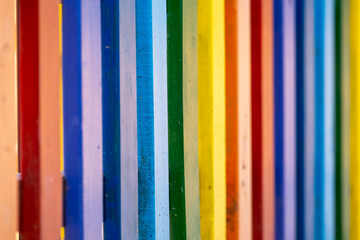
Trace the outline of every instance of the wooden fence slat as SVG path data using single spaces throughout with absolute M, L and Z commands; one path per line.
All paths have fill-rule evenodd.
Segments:
M 273 2 L 260 0 L 258 1 L 252 1 L 251 16 L 251 49 L 252 53 L 251 58 L 252 63 L 251 102 L 251 108 L 252 134 L 251 138 L 252 142 L 252 188 L 253 186 L 252 199 L 253 204 L 252 208 L 253 214 L 252 223 L 252 234 L 253 238 L 268 238 L 272 239 L 274 236 L 274 143 L 274 116 L 273 59 Z
M 350 177 L 350 228 L 350 232 L 349 236 L 351 240 L 358 239 L 360 236 L 360 210 L 359 206 L 360 198 L 360 190 L 358 187 L 360 180 L 359 170 L 360 164 L 360 143 L 359 139 L 360 135 L 360 128 L 359 124 L 360 118 L 360 86 L 359 82 L 360 76 L 360 43 L 359 45 L 360 37 L 360 2 L 355 0 L 349 0 L 350 34 L 350 43 L 349 47 L 350 55 L 350 100 L 351 104 L 350 123 L 350 171 L 349 169 Z
M 315 227 L 314 234 L 316 239 L 334 239 L 335 209 L 334 194 L 335 167 L 334 122 L 334 55 L 334 1 L 315 1 L 315 16 L 314 20 L 315 32 L 314 38 L 316 55 L 315 53 L 315 187 Z
M 225 1 L 225 8 L 226 72 L 226 160 L 227 200 L 227 239 L 247 239 L 251 238 L 252 231 L 251 174 L 251 139 L 250 86 L 251 82 L 250 73 L 250 1 Z
M 19 84 L 20 104 L 20 156 L 22 179 L 21 209 L 20 230 L 22 239 L 55 239 L 60 237 L 62 209 L 60 162 L 60 93 L 59 88 L 60 74 L 59 29 L 58 0 L 48 1 L 40 0 L 38 1 L 19 1 L 19 74 L 20 80 Z
M 137 104 L 136 81 L 136 27 L 135 4 L 135 0 L 121 0 L 119 4 L 120 10 L 120 98 L 120 107 L 121 161 L 121 232 L 122 239 L 138 239 L 138 159 L 137 136 Z
M 102 128 L 101 105 L 101 58 L 100 1 L 95 0 L 89 1 L 85 0 L 81 1 L 63 0 L 63 84 L 64 106 L 64 150 L 66 191 L 65 192 L 65 237 L 69 239 L 102 239 L 103 206 L 102 185 L 103 180 L 102 171 Z
M 341 171 L 340 175 L 341 179 L 341 193 L 335 193 L 341 195 L 341 231 L 339 234 L 342 239 L 349 239 L 350 233 L 350 177 L 349 179 L 350 173 L 350 129 L 351 125 L 350 118 L 350 101 L 351 97 L 350 86 L 350 49 L 349 42 L 350 44 L 349 32 L 350 28 L 349 15 L 349 0 L 340 1 L 338 0 L 336 4 L 341 4 L 338 14 L 339 15 L 337 21 L 340 21 L 337 34 L 341 36 L 337 43 L 340 50 L 340 56 L 335 56 L 336 59 L 340 58 L 340 77 L 340 85 L 341 93 L 339 93 L 341 99 L 339 99 L 340 103 L 340 111 L 341 118 L 340 123 L 341 133 L 341 141 L 340 145 L 341 157 Z
M 167 55 L 168 85 L 168 128 L 169 150 L 169 180 L 170 234 L 170 239 L 179 238 L 183 239 L 187 237 L 186 227 L 185 194 L 184 151 L 183 102 L 183 15 L 183 1 L 175 0 L 167 0 Z
M 167 112 L 167 73 L 166 68 L 167 64 L 166 57 L 166 0 L 152 1 L 140 0 L 136 2 L 136 24 L 137 32 L 136 37 L 137 57 L 137 112 L 138 126 L 139 190 L 139 239 L 165 239 L 169 238 L 169 205 L 168 172 L 168 139 Z
M 261 89 L 262 93 L 262 143 L 263 147 L 262 152 L 262 176 L 263 174 L 262 181 L 263 190 L 262 224 L 263 228 L 262 233 L 262 238 L 270 240 L 275 238 L 275 210 L 274 206 L 275 202 L 274 194 L 275 188 L 274 163 L 274 78 L 274 44 L 273 37 L 274 39 L 273 5 L 273 1 L 262 0 L 262 15 L 261 19 L 262 23 L 261 34 L 261 52 L 262 50 L 261 63 L 262 85 Z
M 201 238 L 208 239 L 224 239 L 226 235 L 226 175 L 225 116 L 225 32 L 224 0 L 198 0 L 198 76 L 199 146 L 200 192 Z
M 113 0 L 100 1 L 101 3 L 102 61 L 102 112 L 103 116 L 102 120 L 103 130 L 103 166 L 104 184 L 103 188 L 104 204 L 104 239 L 121 239 L 121 183 L 121 156 L 120 123 L 120 86 L 119 31 L 119 1 Z
M 275 204 L 275 239 L 295 239 L 296 219 L 296 211 L 295 207 L 296 203 L 295 166 L 295 148 L 296 144 L 295 121 L 295 5 L 294 1 L 275 0 L 274 5 L 274 51 L 275 55 L 274 80 L 275 89 L 274 93 L 275 119 Z
M 199 184 L 199 166 L 198 143 L 198 85 L 197 40 L 197 1 L 189 0 L 183 0 L 183 28 L 182 32 L 183 36 L 183 96 L 184 144 L 184 159 L 185 179 L 186 223 L 187 239 L 200 239 L 200 207 Z
M 16 176 L 18 171 L 18 134 L 17 93 L 16 62 L 15 58 L 16 52 L 16 1 L 12 0 L 0 1 L 0 100 L 0 124 L 1 128 L 0 139 L 0 187 L 2 190 L 2 195 L 0 199 L 0 234 L 3 239 L 15 239 L 15 235 L 18 228 L 18 185 Z

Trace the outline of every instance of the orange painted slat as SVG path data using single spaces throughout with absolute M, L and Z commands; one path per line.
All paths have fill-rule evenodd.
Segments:
M 20 159 L 22 178 L 21 211 L 21 223 L 20 230 L 22 239 L 60 239 L 62 208 L 62 194 L 60 167 L 60 94 L 59 88 L 60 74 L 59 31 L 59 21 L 58 0 L 39 0 L 35 1 L 19 0 L 19 67 L 20 123 Z
M 226 52 L 226 150 L 227 154 L 226 163 L 227 193 L 227 239 L 251 239 L 252 228 L 251 199 L 251 132 L 250 96 L 250 0 L 241 1 L 235 0 L 225 1 L 225 30 Z
M 0 204 L 0 233 L 1 239 L 15 239 L 18 225 L 18 186 L 16 176 L 18 171 L 17 136 L 17 96 L 16 92 L 17 87 L 16 78 L 16 22 L 15 18 L 16 12 L 16 0 L 1 0 L 0 3 L 0 129 L 0 187 L 1 191 Z
M 274 91 L 273 86 L 273 46 L 273 1 L 262 0 L 261 19 L 261 53 L 262 95 L 262 173 L 262 193 L 263 199 L 262 206 L 262 239 L 270 240 L 274 239 L 274 203 L 274 170 L 274 106 L 273 95 Z

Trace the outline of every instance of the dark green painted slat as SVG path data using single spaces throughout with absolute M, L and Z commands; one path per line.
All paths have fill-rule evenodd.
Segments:
M 182 28 L 182 8 L 183 10 L 182 0 L 167 0 L 167 36 L 168 50 L 167 57 L 168 63 L 167 67 L 168 71 L 168 114 L 169 158 L 169 175 L 170 219 L 170 239 L 186 239 L 186 225 L 185 202 L 184 158 L 184 145 L 183 122 L 183 48 L 182 41 L 183 37 Z
M 341 97 L 342 99 L 341 93 L 342 89 L 341 85 L 341 81 L 342 55 L 341 49 L 342 39 L 342 13 L 341 15 L 342 7 L 342 0 L 335 0 L 335 60 L 335 153 L 335 170 L 336 168 L 335 183 L 336 188 L 335 197 L 335 220 L 335 225 L 336 239 L 341 240 L 343 235 L 342 222 L 342 170 L 342 164 L 341 157 L 342 153 L 341 144 L 341 137 L 342 133 L 341 124 L 342 124 L 341 119 Z

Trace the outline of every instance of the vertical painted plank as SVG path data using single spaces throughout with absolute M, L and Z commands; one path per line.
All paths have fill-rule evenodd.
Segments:
M 120 131 L 121 137 L 120 141 L 121 145 L 121 235 L 122 239 L 138 239 L 138 160 L 137 137 L 137 105 L 136 82 L 136 40 L 135 17 L 135 0 L 123 0 L 119 2 L 120 12 Z
M 183 1 L 175 0 L 167 0 L 167 47 L 168 93 L 168 127 L 169 149 L 169 182 L 170 222 L 170 239 L 185 239 L 187 235 L 186 230 L 185 192 L 184 157 L 183 107 L 183 24 Z
M 348 7 L 349 2 L 345 1 L 335 0 L 335 30 L 334 34 L 335 48 L 335 117 L 335 172 L 335 185 L 336 192 L 335 193 L 335 209 L 336 239 L 348 239 L 349 221 L 349 179 L 348 181 L 349 171 L 348 167 L 349 161 L 349 124 L 349 108 L 350 104 L 349 100 L 349 57 L 348 53 L 349 47 Z
M 200 198 L 201 230 L 201 238 L 208 239 L 225 239 L 226 233 L 226 181 L 225 177 L 226 173 L 225 167 L 226 163 L 225 142 L 225 53 L 224 4 L 224 0 L 198 0 L 198 96 L 199 118 L 199 158 L 200 180 Z
M 186 223 L 187 239 L 200 240 L 200 210 L 199 175 L 198 135 L 198 63 L 197 59 L 198 53 L 197 40 L 197 1 L 189 0 L 183 0 L 183 31 L 182 29 L 183 37 L 183 95 L 184 147 L 185 191 Z
M 18 171 L 18 123 L 17 104 L 16 51 L 16 1 L 12 0 L 0 1 L 0 91 L 0 124 L 1 128 L 0 139 L 0 187 L 3 192 L 0 201 L 0 235 L 5 239 L 15 239 L 15 235 L 18 228 L 18 185 L 16 176 Z
M 70 239 L 102 239 L 103 206 L 102 201 L 102 140 L 101 87 L 101 62 L 100 1 L 95 0 L 73 1 L 63 0 L 63 84 L 64 106 L 64 147 L 66 188 L 65 193 L 65 238 Z
M 236 26 L 238 26 L 236 40 L 237 38 L 237 78 L 237 88 L 238 96 L 237 101 L 238 123 L 237 127 L 238 131 L 238 138 L 237 147 L 240 151 L 238 152 L 239 176 L 238 183 L 240 187 L 239 192 L 239 199 L 240 203 L 239 207 L 239 235 L 240 239 L 250 238 L 252 233 L 252 184 L 251 173 L 252 169 L 251 162 L 251 85 L 251 51 L 250 47 L 251 43 L 251 19 L 250 12 L 251 5 L 250 1 L 237 1 L 237 9 Z
M 274 0 L 274 16 L 275 69 L 274 71 L 275 97 L 275 171 L 276 217 L 276 227 L 275 231 L 276 239 L 295 239 L 296 214 L 295 204 L 296 206 L 295 165 L 295 148 L 296 144 L 295 121 L 295 5 L 294 1 Z
M 305 138 L 306 132 L 304 131 L 305 127 L 305 103 L 304 105 L 305 89 L 304 65 L 305 63 L 304 58 L 305 54 L 304 47 L 305 15 L 305 0 L 298 0 L 296 3 L 296 144 L 296 202 L 296 235 L 297 239 L 305 239 L 305 201 L 305 176 L 304 172 L 305 164 Z
M 119 1 L 113 0 L 106 1 L 101 1 L 101 41 L 102 51 L 102 97 L 103 155 L 103 166 L 104 184 L 103 188 L 104 210 L 104 239 L 121 239 L 121 184 L 121 160 L 120 156 L 121 152 L 120 129 L 120 89 L 119 36 Z
M 40 1 L 19 1 L 19 36 L 20 108 L 20 157 L 22 177 L 21 216 L 20 230 L 22 239 L 55 239 L 60 238 L 62 197 L 61 196 L 60 153 L 60 112 L 59 105 L 60 96 L 59 85 L 60 77 L 59 68 L 60 64 L 59 45 L 59 31 L 58 0 L 48 1 L 38 0 Z
M 137 89 L 138 139 L 139 177 L 139 239 L 165 239 L 169 238 L 169 209 L 168 166 L 167 93 L 166 30 L 166 1 L 144 1 L 136 1 L 136 22 L 137 32 L 136 36 L 137 58 Z
M 315 59 L 315 190 L 315 239 L 334 239 L 335 215 L 335 203 L 334 199 L 335 183 L 335 155 L 334 136 L 335 136 L 334 127 L 334 72 L 334 1 L 325 1 L 319 0 L 315 2 L 315 48 L 316 52 Z
M 336 193 L 341 195 L 342 198 L 341 203 L 341 225 L 342 230 L 338 239 L 350 239 L 350 175 L 350 129 L 351 125 L 350 118 L 350 102 L 351 98 L 350 85 L 350 37 L 349 7 L 349 0 L 344 0 L 342 1 L 337 1 L 341 3 L 340 12 L 340 19 L 337 20 L 341 22 L 337 34 L 341 34 L 340 45 L 341 50 L 340 77 L 341 91 L 340 95 L 341 101 L 340 105 L 341 111 L 341 122 L 339 127 L 341 128 L 341 147 L 340 145 L 341 153 L 341 193 Z
M 350 99 L 351 103 L 350 110 L 350 152 L 350 204 L 350 239 L 353 240 L 360 238 L 360 211 L 359 207 L 360 197 L 360 192 L 358 186 L 360 180 L 359 176 L 360 160 L 360 153 L 359 149 L 360 143 L 359 139 L 360 133 L 359 120 L 360 122 L 360 86 L 359 82 L 360 76 L 360 63 L 359 59 L 360 55 L 360 47 L 359 43 L 360 37 L 360 2 L 355 0 L 349 0 L 350 26 L 350 45 L 349 49 L 350 53 Z
M 252 157 L 253 161 L 252 168 L 252 182 L 253 190 L 252 194 L 253 204 L 253 238 L 268 238 L 272 239 L 274 236 L 274 144 L 273 140 L 274 136 L 273 127 L 274 122 L 273 77 L 273 2 L 269 1 L 252 1 L 251 16 L 251 28 L 252 34 L 251 39 L 252 83 L 251 89 L 252 131 Z
M 226 160 L 227 224 L 227 230 L 226 234 L 228 239 L 246 239 L 251 238 L 251 228 L 252 224 L 251 219 L 251 165 L 250 112 L 250 33 L 250 1 L 225 1 L 225 22 L 226 78 Z
M 274 190 L 275 179 L 274 172 L 274 85 L 274 55 L 273 48 L 274 44 L 273 1 L 262 0 L 262 13 L 261 22 L 262 26 L 261 31 L 261 48 L 262 54 L 261 58 L 262 90 L 262 130 L 263 128 L 262 137 L 262 166 L 262 179 L 263 203 L 262 219 L 263 229 L 262 238 L 272 240 L 275 236 L 275 212 L 274 205 L 275 201 Z
M 315 139 L 314 141 L 315 133 L 315 125 L 314 121 L 315 115 L 315 87 L 314 83 L 315 79 L 315 65 L 314 63 L 315 59 L 314 36 L 314 0 L 306 0 L 304 7 L 304 20 L 305 18 L 304 27 L 304 67 L 303 65 L 304 71 L 304 115 L 305 113 L 304 122 L 304 142 L 304 185 L 304 215 L 305 227 L 304 234 L 305 239 L 314 239 L 314 210 L 315 206 L 314 189 L 314 184 L 315 168 L 314 163 Z

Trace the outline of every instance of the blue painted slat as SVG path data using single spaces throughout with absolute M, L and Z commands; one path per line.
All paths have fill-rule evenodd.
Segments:
M 167 114 L 167 96 L 166 91 L 167 87 L 166 68 L 166 4 L 165 0 L 158 1 L 138 0 L 136 3 L 136 28 L 137 70 L 137 109 L 138 129 L 139 193 L 139 239 L 169 239 L 168 192 L 168 183 Z
M 64 155 L 66 188 L 65 193 L 65 235 L 67 239 L 102 239 L 102 219 L 103 215 L 102 196 L 102 136 L 101 103 L 101 63 L 100 0 L 63 0 L 63 85 L 64 107 Z
M 291 0 L 274 0 L 274 16 L 275 72 L 274 70 L 275 78 L 275 152 L 275 192 L 276 196 L 275 205 L 275 235 L 276 239 L 287 239 L 291 240 L 296 238 L 296 208 L 295 163 L 296 154 L 295 150 L 296 142 L 295 117 L 295 58 L 295 1 Z
M 334 239 L 335 224 L 334 213 L 335 204 L 334 201 L 335 182 L 334 163 L 335 159 L 334 144 L 334 35 L 334 0 L 315 0 L 314 6 L 315 12 L 315 30 L 315 90 L 315 184 L 314 188 L 315 202 L 315 224 L 314 239 Z
M 102 98 L 103 130 L 103 152 L 104 196 L 104 239 L 120 239 L 121 233 L 121 203 L 120 156 L 120 79 L 119 46 L 119 0 L 105 0 L 101 2 L 101 21 L 102 55 Z

